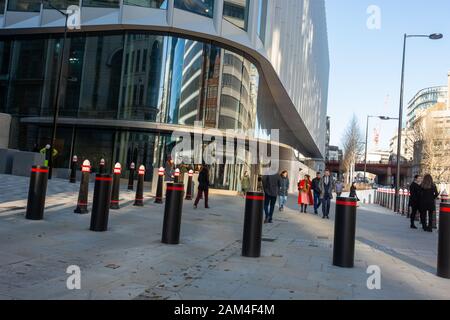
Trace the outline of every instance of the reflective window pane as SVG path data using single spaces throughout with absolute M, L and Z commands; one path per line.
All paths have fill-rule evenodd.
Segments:
M 119 90 L 121 79 L 123 48 L 123 35 L 110 35 L 105 34 L 97 36 L 90 36 L 86 37 L 84 63 L 81 82 L 81 88 L 80 105 L 78 117 L 96 118 L 97 117 L 109 119 L 113 119 L 117 117 L 117 111 L 119 95 Z
M 64 10 L 68 8 L 69 6 L 74 5 L 78 6 L 79 4 L 79 0 L 51 0 L 49 1 L 44 1 L 44 8 L 46 9 L 50 9 L 54 8 Z
M 123 4 L 128 5 L 137 6 L 151 8 L 167 9 L 167 4 L 168 0 L 124 0 Z
M 14 44 L 14 49 L 11 62 L 11 69 L 10 76 L 11 86 L 7 101 L 8 107 L 8 113 L 20 115 L 39 115 L 40 110 L 44 79 L 44 71 L 47 40 L 38 38 L 28 38 L 26 39 L 16 40 Z M 23 94 L 25 92 L 28 94 Z
M 212 18 L 213 17 L 214 5 L 214 0 L 175 0 L 174 4 L 175 8 L 181 9 Z
M 259 4 L 258 17 L 258 34 L 260 38 L 264 43 L 265 41 L 266 30 L 267 22 L 267 18 L 268 0 L 260 0 Z
M 120 118 L 124 119 L 153 121 L 157 121 L 157 116 L 159 112 L 161 101 L 161 80 L 164 72 L 163 63 L 163 36 L 155 36 L 147 34 L 127 34 L 125 41 L 125 48 L 124 71 L 121 85 Z
M 5 6 L 5 0 L 0 0 L 0 15 L 4 14 Z
M 11 11 L 16 11 L 35 12 L 39 12 L 41 7 L 41 0 L 9 0 L 8 3 L 8 10 Z
M 247 31 L 248 17 L 248 0 L 225 0 L 224 2 L 223 15 L 226 20 L 232 23 L 242 29 Z
M 94 7 L 113 8 L 119 8 L 120 4 L 120 0 L 83 0 L 82 5 L 85 7 Z

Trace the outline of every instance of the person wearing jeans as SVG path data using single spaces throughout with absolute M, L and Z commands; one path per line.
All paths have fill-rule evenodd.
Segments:
M 280 179 L 279 199 L 279 211 L 283 211 L 286 204 L 287 203 L 289 186 L 289 180 L 287 171 L 283 171 L 281 174 Z
M 278 194 L 279 194 L 280 184 L 280 176 L 277 174 L 273 175 L 265 175 L 262 180 L 264 193 L 265 193 L 264 207 L 265 215 L 265 219 L 264 223 L 272 223 L 273 215 Z

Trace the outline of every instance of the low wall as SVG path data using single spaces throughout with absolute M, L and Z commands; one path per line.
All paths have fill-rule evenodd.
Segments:
M 12 175 L 23 176 L 30 177 L 31 167 L 34 165 L 44 165 L 45 156 L 39 153 L 18 151 L 14 153 L 13 159 L 12 170 Z
M 10 131 L 11 123 L 11 116 L 7 114 L 1 113 L 0 114 L 0 148 L 8 148 L 9 144 Z
M 13 164 L 14 154 L 18 152 L 18 150 L 10 149 L 0 149 L 0 174 L 11 174 L 12 172 Z

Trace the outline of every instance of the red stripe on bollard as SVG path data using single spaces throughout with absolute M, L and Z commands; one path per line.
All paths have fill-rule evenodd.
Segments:
M 167 190 L 174 191 L 184 191 L 184 187 L 172 187 L 168 186 L 167 189 Z
M 356 207 L 357 206 L 357 202 L 341 201 L 337 201 L 336 203 L 337 205 L 348 206 L 352 206 Z
M 97 176 L 95 180 L 98 181 L 112 181 L 112 178 L 98 177 Z
M 265 197 L 264 199 L 264 196 L 252 196 L 248 195 L 247 194 L 246 199 L 251 200 L 264 201 Z
M 31 172 L 42 173 L 47 173 L 50 171 L 47 169 L 42 169 L 32 168 Z
M 450 208 L 445 207 L 441 207 L 440 212 L 443 213 L 450 213 Z

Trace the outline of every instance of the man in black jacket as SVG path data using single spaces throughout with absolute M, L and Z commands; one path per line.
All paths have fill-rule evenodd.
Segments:
M 319 172 L 317 172 L 316 176 L 317 177 L 312 180 L 312 188 L 314 196 L 314 212 L 317 216 L 318 214 L 318 210 L 321 204 L 320 197 L 320 189 L 321 173 Z
M 414 180 L 411 184 L 409 190 L 410 190 L 409 207 L 411 207 L 411 215 L 410 219 L 411 223 L 411 228 L 414 229 L 418 229 L 415 225 L 415 220 L 417 213 L 419 209 L 419 204 L 421 188 L 420 186 L 421 180 L 421 176 L 417 174 L 414 178 Z
M 272 223 L 273 215 L 276 202 L 279 192 L 280 188 L 280 183 L 281 177 L 277 174 L 272 175 L 267 175 L 263 176 L 262 182 L 265 195 L 264 205 L 265 219 L 264 223 Z

